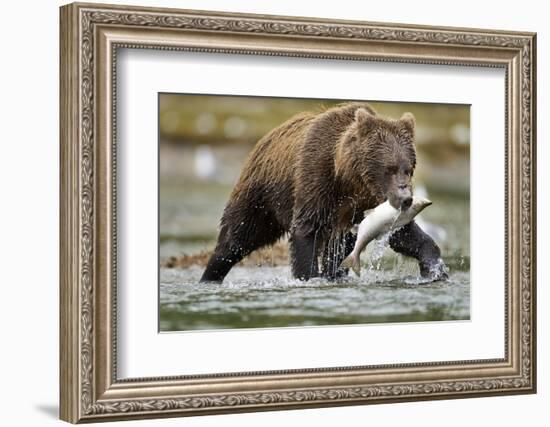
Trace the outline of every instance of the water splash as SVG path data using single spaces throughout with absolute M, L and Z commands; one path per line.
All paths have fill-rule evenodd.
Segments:
M 369 272 L 375 271 L 375 272 L 380 270 L 382 257 L 384 253 L 389 246 L 389 241 L 390 237 L 396 230 L 394 228 L 397 221 L 399 217 L 399 213 L 396 214 L 390 227 L 388 232 L 385 233 L 381 236 L 374 240 L 372 244 L 372 249 L 370 253 L 369 264 Z
M 369 259 L 371 265 L 376 265 L 376 270 L 380 270 L 380 264 L 385 251 L 388 246 L 389 248 L 389 240 L 391 233 L 391 231 L 384 234 L 378 238 L 373 241 L 372 248 Z

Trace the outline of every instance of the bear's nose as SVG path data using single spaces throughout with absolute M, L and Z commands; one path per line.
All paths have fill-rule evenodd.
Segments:
M 408 197 L 404 199 L 401 204 L 401 210 L 405 210 L 409 209 L 412 204 L 412 197 Z

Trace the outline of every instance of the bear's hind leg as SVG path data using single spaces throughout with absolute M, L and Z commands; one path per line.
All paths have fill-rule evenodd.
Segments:
M 217 244 L 214 251 L 209 260 L 205 270 L 199 282 L 212 282 L 221 283 L 233 266 L 244 258 L 252 250 L 247 250 L 245 246 L 241 244 L 233 244 L 236 242 L 231 242 L 226 229 L 222 228 L 219 235 Z
M 215 250 L 210 258 L 200 281 L 221 283 L 234 265 L 255 250 L 274 243 L 283 235 L 284 231 L 271 212 L 266 209 L 261 210 L 252 208 L 242 210 L 229 207 L 225 211 L 221 221 L 222 225 Z

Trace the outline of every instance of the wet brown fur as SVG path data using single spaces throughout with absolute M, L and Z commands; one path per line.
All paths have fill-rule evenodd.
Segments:
M 362 219 L 362 211 L 375 207 L 386 199 L 391 183 L 389 168 L 402 166 L 412 172 L 416 164 L 414 141 L 414 119 L 409 112 L 397 121 L 380 116 L 366 103 L 354 102 L 342 104 L 320 112 L 307 112 L 296 115 L 261 138 L 250 154 L 243 168 L 239 179 L 232 192 L 221 219 L 218 244 L 202 279 L 206 281 L 221 281 L 233 265 L 254 250 L 274 243 L 286 233 L 290 233 L 292 266 L 294 275 L 306 279 L 318 274 L 317 258 L 328 246 L 329 239 L 342 235 Z M 314 253 L 304 257 L 303 251 Z

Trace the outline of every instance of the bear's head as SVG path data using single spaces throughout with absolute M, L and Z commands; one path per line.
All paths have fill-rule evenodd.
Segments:
M 341 138 L 337 146 L 335 156 L 335 167 L 336 175 L 342 179 L 345 185 L 349 185 L 360 193 L 362 187 L 364 193 L 374 196 L 378 201 L 389 200 L 390 204 L 397 209 L 407 209 L 412 202 L 412 178 L 416 164 L 416 154 L 414 142 L 415 119 L 411 113 L 406 113 L 398 120 L 394 120 L 377 115 L 373 115 L 364 108 L 358 108 L 355 112 L 353 121 Z

